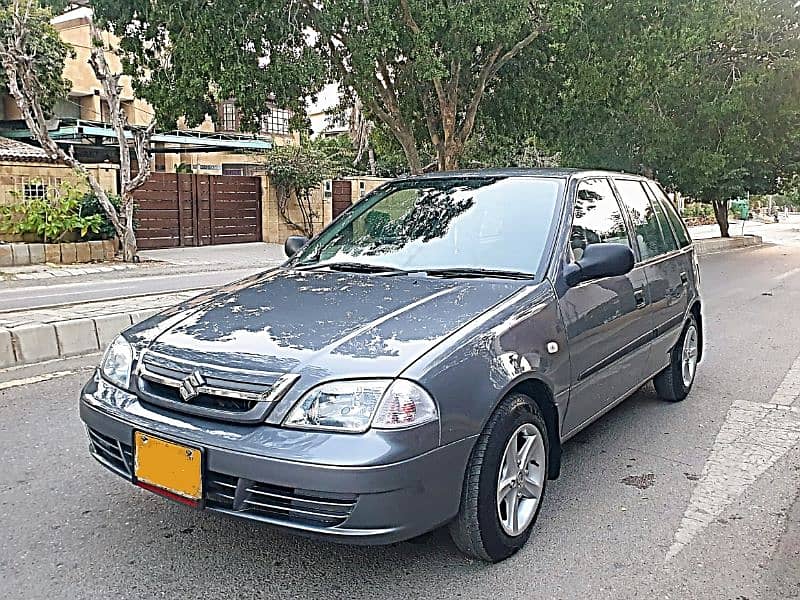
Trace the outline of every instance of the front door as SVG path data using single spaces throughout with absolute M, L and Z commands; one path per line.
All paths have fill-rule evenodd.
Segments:
M 565 435 L 576 430 L 641 383 L 648 358 L 650 335 L 652 330 L 647 283 L 643 268 L 636 268 L 625 276 L 611 277 L 585 282 L 566 290 L 558 302 L 568 338 L 573 384 L 562 430 Z M 576 194 L 569 260 L 579 260 L 587 245 L 599 243 L 631 243 L 622 211 L 607 178 L 597 178 L 579 182 Z
M 654 326 L 652 349 L 646 375 L 652 375 L 664 368 L 669 362 L 669 355 L 680 335 L 688 308 L 688 281 L 693 269 L 689 252 L 680 252 L 663 206 L 658 202 L 644 181 L 614 177 L 614 181 L 623 204 L 627 208 L 637 243 L 640 263 L 646 274 L 652 308 Z

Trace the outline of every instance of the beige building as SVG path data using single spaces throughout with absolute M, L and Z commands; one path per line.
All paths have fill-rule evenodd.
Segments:
M 57 189 L 66 183 L 79 187 L 86 187 L 85 180 L 70 168 L 56 161 L 51 160 L 41 148 L 15 140 L 0 137 L 0 205 L 13 203 L 19 200 L 39 198 L 47 195 L 49 190 Z M 104 187 L 112 193 L 117 192 L 117 166 L 110 164 L 96 164 L 88 167 Z
M 175 172 L 178 168 L 204 174 L 248 175 L 257 170 L 258 161 L 251 153 L 269 149 L 275 144 L 299 144 L 299 136 L 289 130 L 290 112 L 277 107 L 262 118 L 262 129 L 257 135 L 240 131 L 239 112 L 233 99 L 220 103 L 216 121 L 208 116 L 200 126 L 190 129 L 180 123 L 160 125 L 152 140 L 155 153 L 155 171 Z M 108 153 L 116 142 L 111 129 L 102 127 L 110 121 L 101 85 L 88 62 L 92 46 L 90 29 L 91 9 L 83 7 L 73 10 L 54 18 L 52 22 L 63 40 L 74 48 L 76 57 L 66 60 L 64 76 L 73 83 L 67 98 L 57 103 L 53 110 L 54 117 L 59 119 L 60 127 L 53 136 L 63 143 L 74 141 L 76 150 L 84 162 L 116 162 Z M 123 75 L 121 98 L 128 122 L 133 126 L 146 126 L 154 116 L 154 109 L 145 101 L 135 97 L 129 77 Z M 21 116 L 12 97 L 5 95 L 0 102 L 0 121 L 20 120 Z M 106 52 L 106 57 L 112 69 L 118 72 L 122 69 L 120 59 L 112 52 Z M 118 43 L 118 38 L 104 32 L 105 43 L 112 48 Z M 3 126 L 0 135 L 12 135 Z M 97 145 L 98 139 L 103 139 L 106 148 Z

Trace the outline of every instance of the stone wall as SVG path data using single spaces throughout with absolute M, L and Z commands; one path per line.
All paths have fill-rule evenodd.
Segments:
M 26 184 L 35 183 L 45 184 L 49 188 L 59 187 L 65 182 L 86 188 L 85 180 L 78 174 L 70 168 L 60 164 L 25 162 L 0 161 L 0 204 L 11 204 L 22 198 Z M 117 194 L 117 166 L 106 164 L 88 165 L 88 170 L 96 176 L 105 190 L 113 194 Z
M 276 188 L 271 184 L 268 177 L 264 176 L 262 180 L 262 223 L 263 241 L 283 244 L 287 237 L 294 235 L 302 235 L 301 232 L 287 224 L 278 212 Z M 332 196 L 325 197 L 322 185 L 318 188 L 312 191 L 311 198 L 312 210 L 318 216 L 314 221 L 314 233 L 317 234 L 332 221 Z M 348 178 L 352 183 L 352 204 L 358 202 L 364 194 L 368 193 L 389 180 L 384 178 L 364 177 Z M 293 198 L 290 202 L 290 217 L 297 222 L 301 222 L 300 212 L 296 202 Z
M 283 244 L 287 237 L 294 235 L 304 235 L 300 231 L 288 225 L 278 211 L 277 200 L 277 190 L 270 182 L 268 177 L 264 176 L 262 180 L 262 226 L 263 240 L 266 242 Z M 332 219 L 332 201 L 330 197 L 325 198 L 323 194 L 323 188 L 312 190 L 311 197 L 312 210 L 316 215 L 314 222 L 314 234 L 319 233 Z M 289 214 L 291 219 L 296 222 L 302 222 L 300 211 L 296 201 L 293 197 L 289 204 Z
M 373 177 L 365 177 L 359 177 L 345 178 L 352 182 L 351 188 L 352 200 L 353 204 L 357 203 L 365 195 L 369 193 L 384 183 L 392 179 Z
M 13 266 L 22 266 L 42 264 L 66 264 L 108 261 L 114 259 L 118 244 L 116 240 L 104 240 L 83 242 L 43 244 L 39 243 L 16 243 L 0 244 L 0 267 Z

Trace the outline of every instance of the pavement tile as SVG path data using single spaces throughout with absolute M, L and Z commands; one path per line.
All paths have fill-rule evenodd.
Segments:
M 31 264 L 42 264 L 46 262 L 45 245 L 40 243 L 32 243 L 28 244 L 29 258 Z
M 56 264 L 61 262 L 61 248 L 60 244 L 44 244 L 45 256 L 45 262 L 50 263 L 56 263 Z
M 30 256 L 29 251 L 28 244 L 11 244 L 11 248 L 13 257 L 13 264 L 18 266 L 21 265 L 30 265 Z
M 39 362 L 59 357 L 59 351 L 55 329 L 53 325 L 38 323 L 29 323 L 12 329 L 12 333 L 16 342 L 17 362 L 24 364 Z
M 13 254 L 12 249 L 10 244 L 0 244 L 0 267 L 13 266 Z
M 62 264 L 70 264 L 75 263 L 77 258 L 75 244 L 60 244 L 61 250 L 61 260 Z
M 90 353 L 99 349 L 98 338 L 95 327 L 95 322 L 91 319 L 78 319 L 58 322 L 54 324 L 58 341 L 59 349 L 60 356 L 71 356 Z
M 0 368 L 12 366 L 16 363 L 16 359 L 13 345 L 11 332 L 8 329 L 0 328 Z

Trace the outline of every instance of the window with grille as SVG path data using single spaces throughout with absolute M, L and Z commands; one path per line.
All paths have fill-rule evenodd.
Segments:
M 274 108 L 270 110 L 269 114 L 263 115 L 261 119 L 261 129 L 263 133 L 267 133 L 283 135 L 289 135 L 289 128 L 290 110 Z
M 222 131 L 238 131 L 238 111 L 234 100 L 229 100 L 221 103 L 220 108 L 220 126 Z
M 27 201 L 47 198 L 48 185 L 41 182 L 30 182 L 24 184 L 23 191 L 23 198 Z

